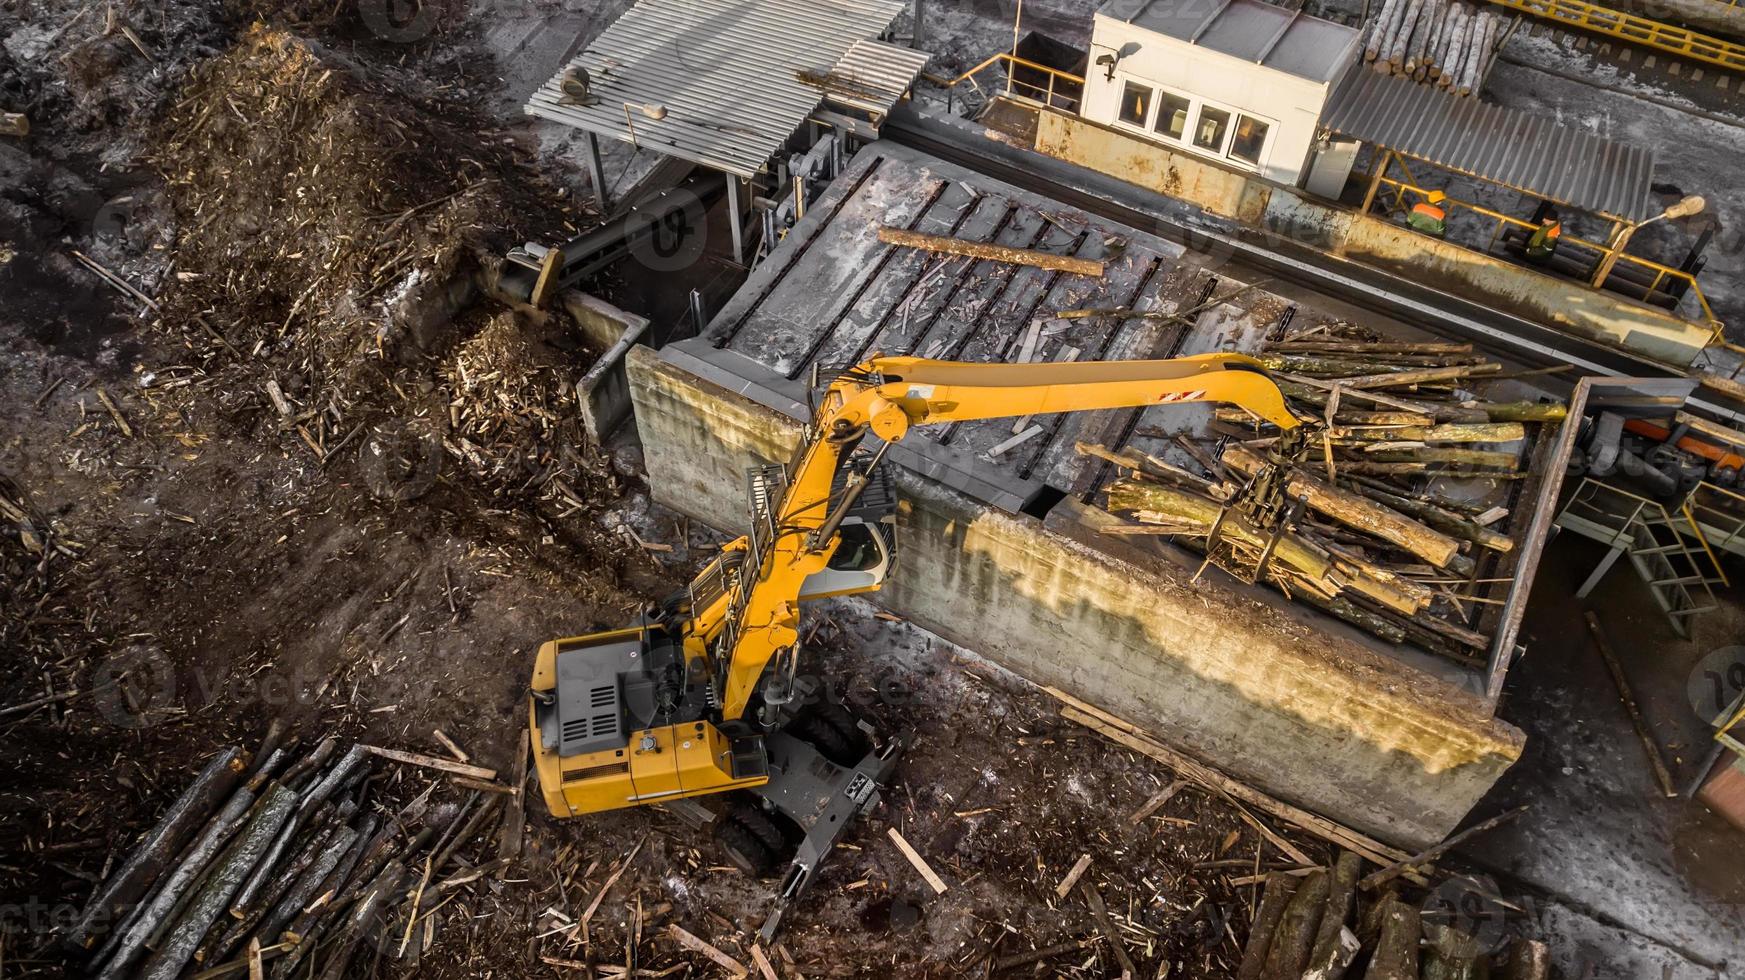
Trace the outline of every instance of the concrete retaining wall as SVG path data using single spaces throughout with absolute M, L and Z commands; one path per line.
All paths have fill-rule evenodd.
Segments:
M 604 351 L 575 386 L 586 432 L 597 445 L 630 417 L 632 406 L 624 360 L 633 346 L 643 342 L 649 323 L 646 318 L 621 310 L 595 297 L 577 292 L 567 292 L 561 298 L 562 305 L 587 338 L 591 348 Z
M 1313 198 L 1293 188 L 1275 184 L 1062 112 L 1039 112 L 1035 149 L 1051 157 L 1104 173 L 1252 228 L 1254 233 L 1287 239 L 1342 259 L 1355 260 L 1497 309 L 1681 368 L 1687 368 L 1712 337 L 1709 328 L 1612 294 L 1601 292 L 1410 230 L 1401 225 Z
M 881 604 L 1040 683 L 1054 685 L 1133 721 L 1248 782 L 1384 839 L 1409 847 L 1423 846 L 1446 835 L 1521 753 L 1520 731 L 1491 718 L 1465 675 L 1428 669 L 1376 652 L 1356 633 L 1266 592 L 1218 582 L 1215 574 L 1193 583 L 1194 562 L 1146 555 L 1094 533 L 1100 514 L 1065 501 L 1043 521 L 991 508 L 956 490 L 898 468 L 900 569 L 877 599 Z M 798 405 L 776 410 L 673 364 L 684 358 L 639 347 L 628 352 L 628 378 L 654 496 L 659 502 L 726 531 L 746 525 L 744 469 L 789 457 L 799 438 Z

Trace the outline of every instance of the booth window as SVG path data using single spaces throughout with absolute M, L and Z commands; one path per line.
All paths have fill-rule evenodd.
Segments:
M 1147 86 L 1128 80 L 1124 86 L 1118 116 L 1120 121 L 1138 126 L 1145 126 L 1153 90 Z
M 1191 111 L 1191 101 L 1186 97 L 1163 91 L 1159 97 L 1159 105 L 1155 128 L 1158 133 L 1180 141 L 1184 136 Z
M 1267 123 L 1244 114 L 1239 116 L 1229 153 L 1232 158 L 1259 167 L 1269 128 Z
M 1230 112 L 1208 106 L 1202 106 L 1194 135 L 1194 146 L 1215 152 L 1221 152 L 1230 122 Z

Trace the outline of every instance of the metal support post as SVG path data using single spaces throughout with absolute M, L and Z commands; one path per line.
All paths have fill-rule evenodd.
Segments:
M 1381 148 L 1381 155 L 1376 159 L 1374 171 L 1371 175 L 1361 211 L 1366 215 L 1370 212 L 1393 154 L 1393 150 L 1386 148 Z
M 732 240 L 733 258 L 737 264 L 744 266 L 744 240 L 742 216 L 740 200 L 740 180 L 735 174 L 726 174 L 727 204 L 730 232 Z
M 607 216 L 607 195 L 597 137 L 594 132 L 585 132 L 585 160 L 593 189 L 594 200 L 602 217 Z

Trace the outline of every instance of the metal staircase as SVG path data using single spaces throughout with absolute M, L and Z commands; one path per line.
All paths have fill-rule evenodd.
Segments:
M 1584 478 L 1553 524 L 1557 527 L 1609 545 L 1611 549 L 1577 591 L 1577 598 L 1585 598 L 1603 578 L 1620 557 L 1627 556 L 1680 637 L 1689 639 L 1688 622 L 1694 617 L 1717 607 L 1712 585 L 1726 583 L 1713 554 L 1704 542 L 1701 531 L 1682 509 L 1675 519 L 1661 503 L 1593 478 Z M 1693 535 L 1699 543 L 1695 551 L 1685 541 L 1686 535 Z
M 1563 26 L 1580 29 L 1634 43 L 1675 56 L 1683 57 L 1725 69 L 1738 70 L 1745 69 L 1745 47 L 1734 42 L 1585 0 L 1488 0 L 1493 4 Z

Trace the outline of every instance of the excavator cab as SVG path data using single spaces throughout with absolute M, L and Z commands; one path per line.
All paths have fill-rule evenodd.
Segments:
M 892 524 L 884 521 L 865 521 L 857 518 L 844 521 L 839 531 L 839 542 L 835 552 L 825 568 L 807 577 L 801 587 L 800 598 L 807 601 L 827 597 L 862 593 L 879 589 L 888 575 L 894 561 L 894 537 Z

